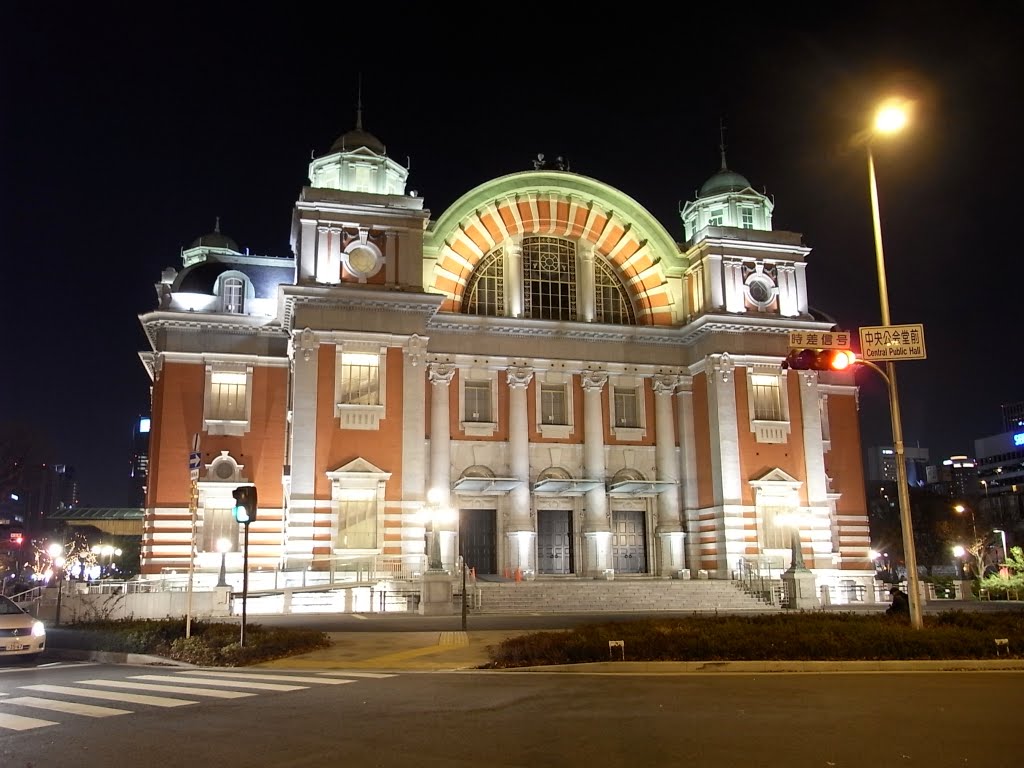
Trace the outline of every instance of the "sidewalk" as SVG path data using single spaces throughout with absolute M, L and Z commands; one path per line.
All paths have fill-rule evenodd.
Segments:
M 479 668 L 491 661 L 486 648 L 499 643 L 506 638 L 531 633 L 524 630 L 492 630 L 488 631 L 396 632 L 327 632 L 332 643 L 329 648 L 254 665 L 259 668 L 296 669 L 359 669 L 415 671 L 447 671 Z
M 359 670 L 419 672 L 463 671 L 484 668 L 490 659 L 486 648 L 507 638 L 530 633 L 526 631 L 496 631 L 328 633 L 332 643 L 330 648 L 254 665 L 259 668 L 306 670 Z M 505 672 L 619 674 L 688 674 L 729 673 L 736 674 L 769 673 L 995 671 L 1024 672 L 1024 659 L 964 660 L 826 661 L 717 661 L 663 662 L 629 661 L 628 649 L 624 649 L 626 660 L 494 670 L 498 673 Z

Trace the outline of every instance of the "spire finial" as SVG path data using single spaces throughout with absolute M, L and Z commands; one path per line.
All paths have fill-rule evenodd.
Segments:
M 220 233 L 220 217 L 216 215 L 215 220 L 215 227 L 214 231 L 217 233 Z
M 356 130 L 362 130 L 362 102 L 361 93 L 362 89 L 361 82 L 361 71 L 358 74 L 358 86 L 357 107 L 356 126 Z
M 724 137 L 725 133 L 725 126 L 724 119 L 720 117 L 720 146 L 719 144 L 721 159 L 721 170 L 726 170 L 727 168 L 725 149 L 725 141 Z

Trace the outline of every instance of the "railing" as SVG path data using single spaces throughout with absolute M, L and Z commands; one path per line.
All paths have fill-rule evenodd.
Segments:
M 732 572 L 732 579 L 748 594 L 769 605 L 783 605 L 783 585 L 780 579 L 772 575 L 773 571 L 777 574 L 781 573 L 781 569 L 773 558 L 757 558 L 751 559 L 741 558 L 738 563 L 738 569 Z

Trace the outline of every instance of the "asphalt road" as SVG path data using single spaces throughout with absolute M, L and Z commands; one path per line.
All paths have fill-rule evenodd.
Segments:
M 532 768 L 547 766 L 785 766 L 789 767 L 995 766 L 1019 761 L 1019 708 L 1014 705 L 1024 680 L 1022 672 L 774 674 L 601 675 L 495 671 L 384 674 L 305 670 L 199 669 L 66 663 L 47 666 L 0 665 L 0 764 L 5 768 L 152 766 L 312 767 L 325 765 Z

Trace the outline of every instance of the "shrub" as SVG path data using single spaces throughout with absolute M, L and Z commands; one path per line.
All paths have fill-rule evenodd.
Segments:
M 1024 613 L 966 613 L 958 611 L 928 617 L 924 628 L 916 631 L 905 621 L 882 615 L 867 616 L 837 613 L 812 613 L 748 616 L 694 616 L 690 618 L 655 619 L 583 625 L 563 632 L 542 632 L 510 638 L 490 650 L 492 668 L 605 661 L 610 660 L 609 640 L 623 640 L 626 661 L 827 660 L 965 659 L 989 658 L 995 655 L 994 637 L 1008 637 L 1010 650 L 1024 649 Z
M 329 646 L 329 640 L 325 633 L 312 630 L 246 625 L 246 647 L 240 646 L 240 628 L 238 624 L 193 621 L 187 639 L 185 621 L 181 619 L 147 620 L 124 619 L 115 621 L 97 621 L 76 624 L 68 628 L 55 628 L 50 630 L 49 646 L 56 647 L 157 655 L 202 666 L 237 666 L 265 661 Z

